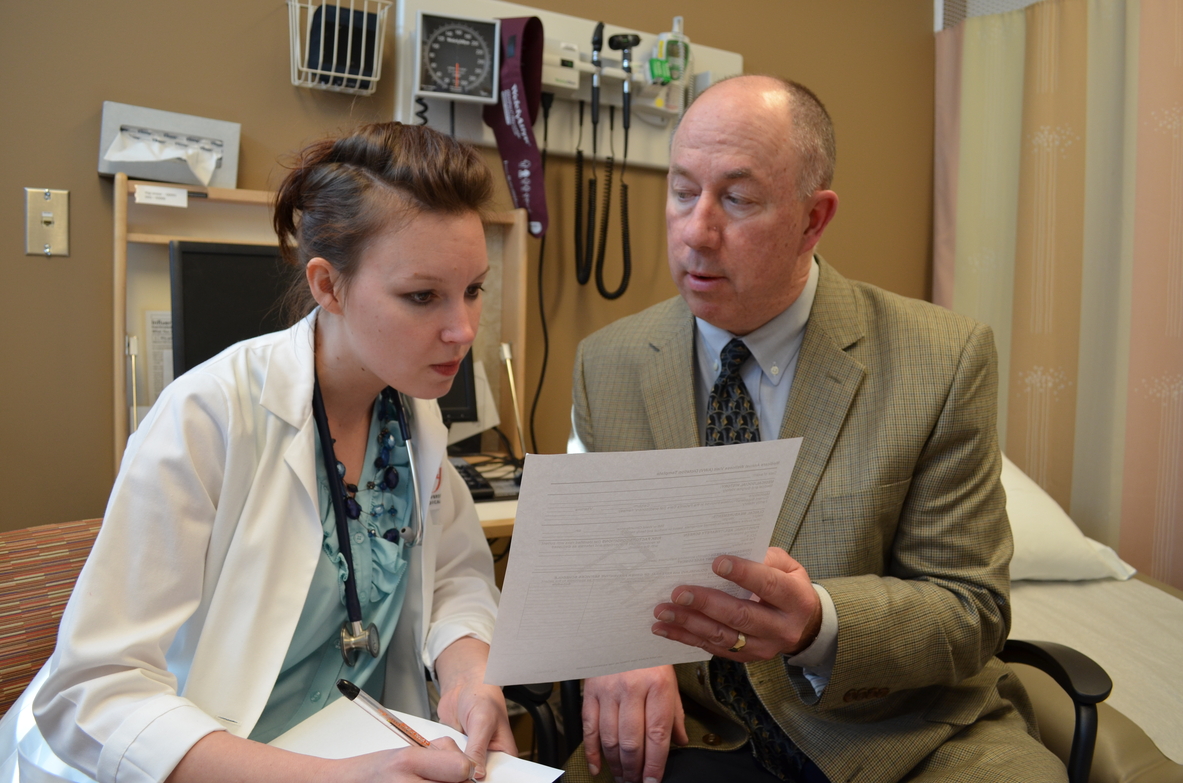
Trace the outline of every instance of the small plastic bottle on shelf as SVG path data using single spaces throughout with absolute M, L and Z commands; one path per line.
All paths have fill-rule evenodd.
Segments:
M 680 113 L 685 109 L 686 88 L 691 77 L 690 70 L 690 40 L 683 32 L 683 17 L 677 15 L 673 20 L 672 31 L 659 34 L 654 50 L 654 59 L 664 63 L 664 70 L 668 73 L 669 83 L 663 96 L 659 96 L 656 103 L 659 107 Z

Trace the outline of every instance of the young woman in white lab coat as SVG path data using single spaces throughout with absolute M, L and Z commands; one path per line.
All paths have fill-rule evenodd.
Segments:
M 458 781 L 481 776 L 487 748 L 516 752 L 501 691 L 482 683 L 497 599 L 490 557 L 466 488 L 444 457 L 446 433 L 434 400 L 446 393 L 477 331 L 487 260 L 481 214 L 491 194 L 491 176 L 474 150 L 425 128 L 383 123 L 305 149 L 278 193 L 275 222 L 285 256 L 298 267 L 307 315 L 289 330 L 239 343 L 171 383 L 130 442 L 95 546 L 66 609 L 56 651 L 0 730 L 0 771 L 16 762 L 27 779 L 122 781 Z M 410 748 L 336 761 L 312 759 L 263 744 L 336 697 L 336 677 L 350 679 L 397 709 L 427 715 L 424 668 L 431 671 L 440 689 L 439 718 L 468 734 L 467 757 L 447 740 L 438 748 Z M 349 535 L 364 622 L 377 624 L 382 652 L 346 665 L 340 649 L 346 566 L 338 544 L 333 507 L 312 401 L 318 383 L 347 502 Z M 414 398 L 408 413 L 424 512 L 421 546 L 412 544 L 413 490 L 391 389 Z M 36 726 L 22 719 L 31 704 Z

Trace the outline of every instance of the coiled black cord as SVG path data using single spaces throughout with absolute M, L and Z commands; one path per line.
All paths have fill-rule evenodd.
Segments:
M 538 306 L 543 338 L 543 351 L 539 379 L 532 402 L 529 417 L 529 426 L 531 442 L 535 453 L 540 453 L 535 428 L 536 414 L 547 370 L 549 354 L 549 334 L 545 311 L 545 304 L 543 284 L 544 279 L 543 275 L 546 244 L 546 234 L 540 238 L 537 276 Z M 541 102 L 543 114 L 543 146 L 541 152 L 541 163 L 543 178 L 546 171 L 548 143 L 549 115 L 554 98 L 554 93 L 543 92 Z M 581 176 L 578 168 L 581 164 L 581 154 L 577 153 L 577 182 L 581 182 Z M 579 213 L 579 205 L 577 201 L 576 210 L 577 220 Z M 577 226 L 577 239 L 579 230 Z M 576 244 L 578 250 L 578 238 Z
M 602 215 L 599 230 L 599 244 L 595 264 L 596 287 L 602 295 L 606 295 L 603 283 L 603 269 L 606 251 L 610 216 L 612 185 L 614 170 L 614 157 L 610 155 L 605 159 L 605 189 L 603 195 Z
M 597 289 L 602 297 L 608 300 L 616 299 L 623 295 L 627 289 L 631 272 L 631 252 L 629 241 L 627 206 L 627 187 L 624 182 L 625 169 L 627 165 L 627 148 L 628 131 L 626 127 L 625 132 L 625 156 L 622 162 L 621 175 L 622 235 L 622 279 L 616 291 L 608 291 L 604 282 L 604 264 L 607 242 L 614 160 L 614 142 L 612 146 L 612 154 L 607 159 L 606 189 L 604 194 L 603 217 L 600 229 L 600 248 L 596 259 L 595 274 Z M 615 106 L 609 106 L 609 127 L 610 139 L 614 140 L 614 128 Z
M 621 219 L 622 253 L 622 274 L 620 283 L 615 291 L 607 291 L 603 281 L 603 263 L 598 264 L 596 270 L 596 282 L 599 292 L 605 299 L 612 300 L 616 299 L 623 295 L 627 289 L 631 275 L 631 250 L 629 228 L 628 195 L 628 186 L 623 180 L 623 167 L 620 185 Z
M 419 121 L 419 125 L 428 125 L 428 113 L 429 107 L 425 100 L 421 97 L 415 97 L 415 104 L 419 107 L 415 114 Z
M 576 275 L 581 284 L 586 283 L 587 275 L 584 269 L 585 265 L 583 247 L 584 238 L 583 229 L 583 173 L 584 159 L 582 149 L 577 149 L 575 153 L 575 178 L 576 184 L 574 210 L 574 235 Z M 588 274 L 590 271 L 590 265 L 588 265 Z
M 582 266 L 577 268 L 577 280 L 580 285 L 584 285 L 590 280 L 593 267 L 595 252 L 596 206 L 597 179 L 595 175 L 595 160 L 593 157 L 593 173 L 587 182 L 587 193 L 588 199 L 587 210 L 586 242 Z
M 595 247 L 596 231 L 596 211 L 598 180 L 597 172 L 598 142 L 597 104 L 593 103 L 592 110 L 592 139 L 591 172 L 588 182 L 587 195 L 588 193 L 587 212 L 586 239 L 582 265 L 577 270 L 577 280 L 580 285 L 584 285 L 591 279 L 596 253 Z
M 574 228 L 576 279 L 580 285 L 586 284 L 591 277 L 592 265 L 592 259 L 590 253 L 584 253 L 584 246 L 585 238 L 583 224 L 583 181 L 584 159 L 582 148 L 582 142 L 585 102 L 581 100 L 579 104 L 579 126 L 575 156 L 575 181 Z

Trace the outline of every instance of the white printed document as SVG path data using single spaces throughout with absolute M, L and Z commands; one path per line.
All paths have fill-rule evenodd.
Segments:
M 282 749 L 328 759 L 348 758 L 378 751 L 407 747 L 409 743 L 347 698 L 339 698 L 269 743 Z M 489 752 L 486 762 L 487 775 L 481 783 L 551 783 L 561 775 L 561 770 L 538 764 L 501 752 Z M 446 725 L 396 711 L 391 711 L 429 741 L 449 735 L 462 750 L 466 745 L 466 736 Z
M 673 450 L 526 456 L 512 543 L 486 674 L 487 683 L 504 685 L 584 678 L 651 666 L 708 660 L 708 652 L 651 634 L 654 606 L 670 600 L 671 591 L 680 584 L 705 585 L 745 598 L 746 592 L 711 572 L 711 563 L 723 553 L 763 562 L 802 441 L 797 438 L 738 445 Z

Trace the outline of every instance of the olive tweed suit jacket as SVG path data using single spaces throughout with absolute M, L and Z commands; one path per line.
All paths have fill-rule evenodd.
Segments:
M 996 360 L 991 329 L 944 309 L 845 279 L 819 257 L 820 277 L 779 437 L 803 437 L 803 443 L 771 544 L 786 549 L 833 598 L 839 621 L 836 661 L 829 684 L 819 698 L 800 670 L 779 659 L 747 665 L 753 687 L 780 726 L 832 781 L 897 781 L 959 730 L 988 714 L 1009 714 L 1003 730 L 1029 732 L 1029 705 L 996 655 L 1003 645 L 1010 623 L 1008 565 L 1013 550 L 1001 483 L 996 427 Z M 701 446 L 696 414 L 693 317 L 682 299 L 674 298 L 606 327 L 580 344 L 574 372 L 574 427 L 589 452 Z M 677 667 L 692 744 L 737 748 L 747 736 L 712 696 L 704 663 Z M 1022 704 L 1022 719 L 1010 702 Z

